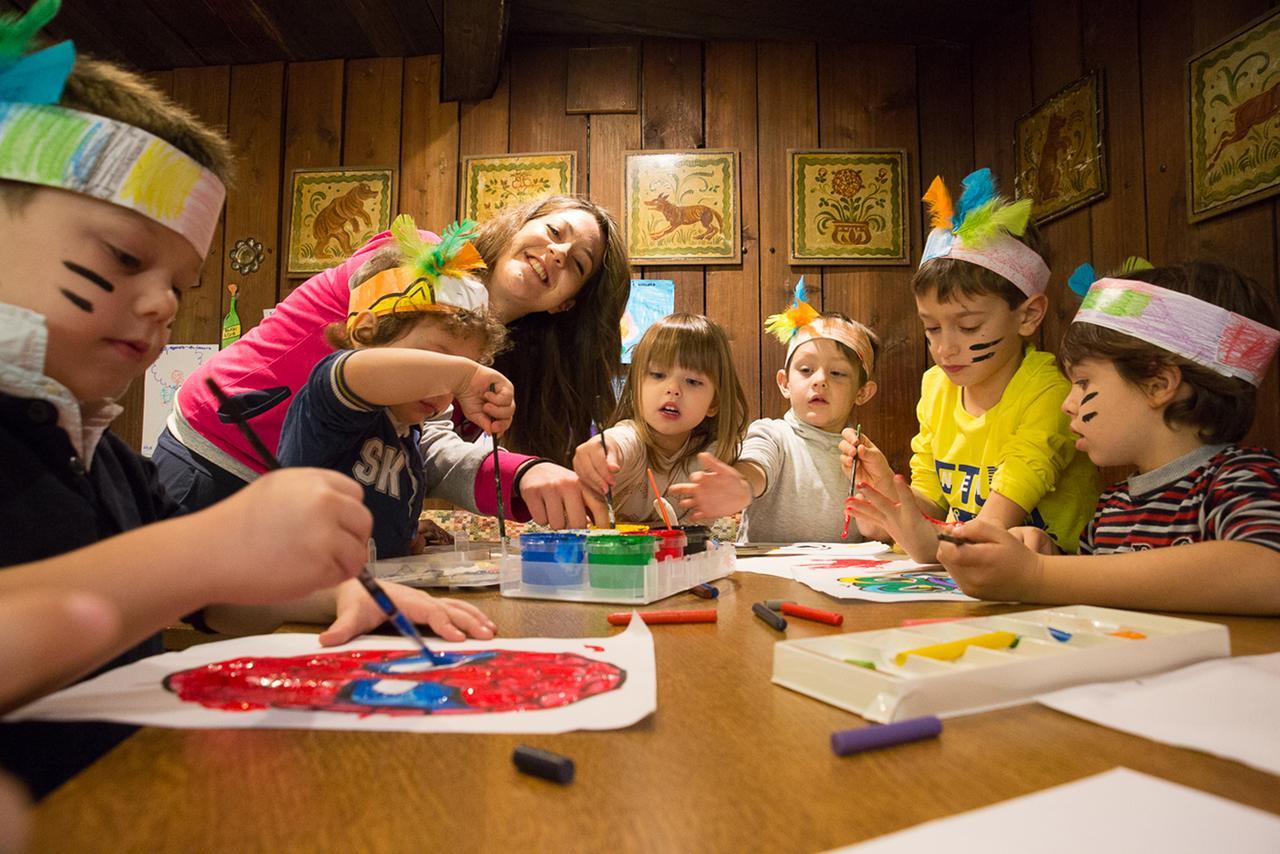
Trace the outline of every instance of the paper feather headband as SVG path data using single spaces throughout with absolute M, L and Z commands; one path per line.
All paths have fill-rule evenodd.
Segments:
M 1143 259 L 1134 257 L 1127 260 L 1116 278 L 1095 279 L 1092 265 L 1083 264 L 1070 276 L 1069 285 L 1079 294 L 1084 287 L 1084 299 L 1072 323 L 1087 323 L 1111 329 L 1178 355 L 1224 376 L 1242 379 L 1257 387 L 1260 383 L 1280 344 L 1280 331 L 1187 294 L 1145 282 L 1118 277 L 1152 266 Z
M 1024 234 L 1030 217 L 1031 202 L 1028 198 L 1008 204 L 998 196 L 991 170 L 983 167 L 964 178 L 962 193 L 958 202 L 953 204 L 950 194 L 940 176 L 935 178 L 923 198 L 931 211 L 931 229 L 921 261 L 920 267 L 937 258 L 952 258 L 981 266 L 1008 280 L 1029 297 L 1044 293 L 1050 277 L 1049 268 L 1037 253 L 1011 236 Z
M 802 276 L 795 288 L 793 306 L 782 313 L 771 315 L 766 319 L 765 330 L 788 347 L 784 367 L 788 366 L 794 353 L 798 347 L 810 340 L 825 339 L 833 340 L 845 345 L 857 355 L 868 378 L 874 374 L 874 352 L 868 332 L 861 324 L 832 317 L 824 317 L 807 302 L 807 290 Z
M 379 317 L 390 314 L 456 310 L 481 311 L 488 305 L 488 290 L 471 275 L 487 267 L 478 251 L 468 239 L 475 231 L 475 223 L 468 220 L 456 223 L 446 228 L 439 243 L 430 243 L 422 238 L 411 216 L 402 213 L 393 223 L 391 231 L 401 252 L 407 260 L 404 264 L 378 273 L 352 289 L 349 301 L 348 327 L 352 325 L 360 312 L 369 311 Z

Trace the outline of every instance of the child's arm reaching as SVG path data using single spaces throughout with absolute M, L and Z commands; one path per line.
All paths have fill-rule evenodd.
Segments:
M 1252 542 L 1217 540 L 1141 551 L 1099 555 L 1042 555 L 1027 549 L 1013 534 L 989 523 L 974 521 L 955 528 L 952 533 L 965 544 L 940 543 L 937 556 L 966 593 L 986 599 L 1040 603 L 1084 603 L 1104 606 L 1211 613 L 1280 615 L 1280 552 Z
M 380 406 L 396 405 L 445 394 L 453 396 L 468 419 L 490 433 L 502 433 L 509 427 L 514 410 L 514 389 L 504 375 L 469 359 L 426 350 L 390 347 L 357 350 L 343 363 L 343 377 L 354 393 L 369 403 Z
M 697 456 L 704 470 L 690 474 L 690 482 L 673 484 L 667 490 L 669 495 L 679 498 L 680 512 L 691 511 L 687 518 L 695 522 L 715 519 L 734 514 L 744 509 L 765 491 L 767 484 L 766 473 L 760 465 L 752 461 L 741 461 L 731 466 L 706 451 Z

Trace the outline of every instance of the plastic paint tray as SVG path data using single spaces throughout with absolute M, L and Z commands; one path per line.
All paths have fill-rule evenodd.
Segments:
M 501 559 L 501 594 L 506 597 L 625 604 L 647 604 L 733 573 L 735 554 L 732 544 L 709 544 L 706 551 L 695 555 L 658 561 L 651 560 L 644 565 L 635 567 L 635 585 L 622 587 L 593 587 L 590 582 L 591 563 L 564 565 L 568 575 L 580 570 L 581 581 L 576 584 L 557 586 L 524 584 L 521 554 L 516 550 Z
M 1135 678 L 1230 654 L 1228 629 L 1220 624 L 1091 606 L 1069 606 L 954 621 L 778 642 L 774 647 L 773 682 L 881 723 L 924 715 L 953 716 L 1026 703 L 1046 692 L 1078 684 Z M 970 647 L 953 662 L 909 654 L 900 667 L 894 660 L 904 651 L 997 631 L 1008 631 L 1020 636 L 1016 647 L 1005 649 Z M 1140 639 L 1115 635 L 1116 631 L 1146 635 Z
M 374 576 L 381 580 L 391 581 L 419 588 L 458 587 L 481 587 L 498 585 L 500 581 L 499 562 L 502 556 L 501 545 L 472 542 L 462 542 L 454 546 L 429 547 L 423 554 L 376 560 L 373 565 Z

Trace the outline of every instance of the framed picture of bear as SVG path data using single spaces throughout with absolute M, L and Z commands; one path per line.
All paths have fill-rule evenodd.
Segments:
M 1017 199 L 1029 198 L 1033 201 L 1032 217 L 1039 224 L 1071 212 L 1107 194 L 1104 140 L 1102 76 L 1100 71 L 1093 71 L 1062 89 L 1015 122 L 1015 192 Z
M 325 270 L 348 258 L 354 250 L 380 232 L 390 228 L 395 194 L 395 173 L 393 169 L 334 169 L 300 169 L 293 172 L 287 267 L 287 274 L 308 274 Z
M 739 159 L 737 150 L 695 149 L 660 151 L 628 151 L 624 153 L 624 229 L 630 261 L 634 264 L 737 264 L 742 255 L 739 192 Z

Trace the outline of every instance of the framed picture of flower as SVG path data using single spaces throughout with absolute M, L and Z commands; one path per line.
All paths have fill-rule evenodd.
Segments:
M 576 151 L 518 154 L 469 157 L 463 161 L 463 194 L 462 217 L 480 222 L 491 218 L 504 208 L 548 195 L 574 193 L 576 185 Z
M 1280 192 L 1280 9 L 1273 9 L 1261 18 L 1190 59 L 1188 66 L 1188 218 L 1193 223 L 1252 203 Z
M 907 174 L 905 149 L 871 149 L 867 150 L 789 150 L 791 205 L 791 220 L 789 240 L 789 262 L 793 264 L 820 263 L 827 265 L 850 264 L 909 264 L 910 219 L 906 214 Z
M 735 264 L 740 262 L 742 249 L 739 204 L 739 160 L 737 150 L 696 149 L 660 151 L 624 151 L 624 224 L 629 260 L 634 263 L 698 264 Z

